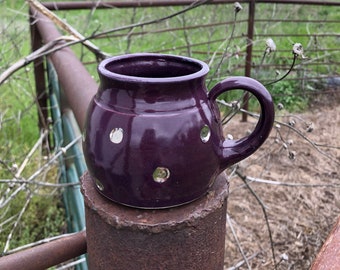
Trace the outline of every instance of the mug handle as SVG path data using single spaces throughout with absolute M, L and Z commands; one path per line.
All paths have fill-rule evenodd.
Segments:
M 252 93 L 257 99 L 261 107 L 261 114 L 258 122 L 252 133 L 247 136 L 237 140 L 223 140 L 219 153 L 220 163 L 220 169 L 223 170 L 232 165 L 246 158 L 255 152 L 264 142 L 268 137 L 273 126 L 275 113 L 274 110 L 274 106 L 271 95 L 265 87 L 260 83 L 252 78 L 240 76 L 235 77 L 230 77 L 220 82 L 211 89 L 208 94 L 208 98 L 212 104 L 213 109 L 218 115 L 217 119 L 220 119 L 219 112 L 216 102 L 216 98 L 221 94 L 228 91 L 240 89 Z

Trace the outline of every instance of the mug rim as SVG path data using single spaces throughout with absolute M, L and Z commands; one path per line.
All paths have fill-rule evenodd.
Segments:
M 117 80 L 121 81 L 130 82 L 160 83 L 178 82 L 191 80 L 204 77 L 209 71 L 209 66 L 204 62 L 200 60 L 189 57 L 170 54 L 150 53 L 134 53 L 130 54 L 127 54 L 110 57 L 105 59 L 99 63 L 98 68 L 98 73 L 103 76 Z M 128 59 L 141 59 L 145 57 L 159 59 L 163 58 L 165 61 L 166 59 L 184 63 L 190 64 L 194 64 L 201 67 L 198 71 L 185 75 L 178 76 L 160 77 L 149 77 L 126 75 L 108 70 L 107 66 L 115 62 Z

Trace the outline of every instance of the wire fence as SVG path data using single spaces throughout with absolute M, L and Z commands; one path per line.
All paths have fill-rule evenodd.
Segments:
M 175 1 L 165 1 L 146 7 L 141 4 L 121 7 L 117 1 L 114 5 L 102 2 L 91 3 L 91 9 L 71 9 L 72 5 L 79 6 L 78 2 L 69 3 L 66 9 L 60 3 L 46 4 L 61 20 L 57 23 L 67 37 L 71 35 L 68 28 L 62 26 L 65 21 L 83 35 L 82 41 L 88 40 L 100 49 L 95 53 L 76 39 L 65 38 L 66 44 L 71 46 L 88 70 L 96 78 L 96 65 L 102 56 L 138 52 L 155 52 L 185 55 L 200 59 L 208 63 L 211 69 L 207 79 L 209 89 L 219 81 L 230 75 L 246 75 L 257 79 L 268 86 L 278 107 L 276 125 L 268 142 L 256 155 L 228 170 L 231 184 L 227 221 L 227 236 L 225 269 L 236 269 L 241 266 L 256 269 L 272 269 L 275 262 L 278 269 L 307 269 L 324 240 L 331 225 L 340 214 L 336 199 L 339 195 L 339 184 L 336 180 L 339 173 L 339 146 L 336 142 L 338 110 L 331 105 L 338 104 L 340 45 L 339 23 L 340 6 L 338 2 L 315 1 L 307 4 L 302 1 L 262 1 L 252 5 L 251 1 L 241 2 L 240 11 L 231 1 L 210 5 L 173 5 Z M 83 156 L 74 146 L 79 135 L 72 134 L 74 126 L 71 114 L 58 115 L 57 107 L 65 108 L 58 100 L 60 93 L 49 95 L 46 105 L 35 106 L 43 96 L 35 98 L 32 65 L 27 65 L 24 69 L 14 72 L 1 87 L 0 124 L 3 141 L 9 143 L 1 145 L 0 229 L 7 234 L 1 246 L 2 252 L 6 254 L 22 243 L 14 239 L 26 222 L 32 222 L 32 218 L 25 220 L 34 198 L 44 196 L 50 200 L 63 189 L 79 192 L 59 181 L 66 174 L 74 174 L 74 180 L 86 169 L 81 165 L 73 163 Z M 8 5 L 7 11 L 12 14 L 3 21 L 1 34 L 5 43 L 1 50 L 1 74 L 19 59 L 29 54 L 27 30 L 27 5 L 23 4 L 16 11 Z M 246 123 L 238 123 L 239 114 L 234 114 L 232 109 L 233 120 L 225 128 L 227 133 L 234 137 L 241 136 L 254 127 L 253 117 Z M 295 109 L 313 107 L 323 109 L 308 116 L 287 112 L 286 107 Z M 220 101 L 228 116 L 228 107 L 235 108 L 235 100 L 240 102 L 241 98 L 232 96 Z M 38 122 L 36 109 L 50 132 L 41 132 L 33 125 Z M 54 70 L 49 67 L 49 81 L 53 90 L 58 88 L 56 78 L 51 77 Z M 54 225 L 54 229 L 38 237 L 48 237 L 61 231 L 60 225 Z M 293 50 L 293 44 L 301 44 L 303 49 L 295 60 Z M 41 217 L 44 224 L 55 223 L 55 219 L 47 215 Z M 66 210 L 77 208 L 80 214 L 82 203 L 76 206 L 65 206 Z M 45 141 L 53 139 L 52 148 L 46 148 Z M 82 230 L 84 223 L 74 230 Z M 249 116 L 256 114 L 243 110 Z M 74 149 L 66 155 L 65 149 Z M 284 76 L 284 80 L 271 84 Z M 78 223 L 81 217 L 73 217 Z

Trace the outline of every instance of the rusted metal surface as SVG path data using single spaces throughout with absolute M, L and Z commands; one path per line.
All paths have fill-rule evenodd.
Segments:
M 59 2 L 43 3 L 44 6 L 51 10 L 57 10 L 78 9 L 87 9 L 96 8 L 100 9 L 119 8 L 147 7 L 153 7 L 176 6 L 181 6 L 193 4 L 197 4 L 198 0 L 140 0 L 136 1 L 109 1 L 91 2 L 87 1 L 79 2 Z M 205 4 L 219 4 L 234 3 L 234 0 L 211 0 Z
M 16 253 L 2 257 L 0 259 L 0 270 L 12 270 L 16 269 L 35 270 L 42 270 L 48 268 L 66 261 L 86 253 L 86 233 L 87 232 L 84 231 L 47 243 Z
M 226 200 L 228 193 L 228 184 L 225 176 L 219 176 L 207 195 L 189 204 L 174 208 L 157 210 L 144 210 L 131 208 L 113 203 L 102 196 L 95 189 L 91 177 L 86 173 L 82 178 L 82 190 L 85 200 L 85 205 L 88 251 L 88 261 L 89 269 L 109 269 L 114 265 L 116 269 L 132 269 L 145 270 L 160 269 L 175 270 L 223 269 L 225 238 Z
M 53 53 L 49 56 L 57 72 L 60 84 L 64 91 L 68 102 L 74 113 L 81 130 L 84 124 L 85 123 L 86 111 L 92 98 L 95 94 L 98 86 L 79 59 L 75 55 L 70 48 L 64 48 Z M 34 16 L 36 26 L 44 43 L 50 42 L 60 37 L 61 35 L 56 28 L 52 21 L 42 14 L 32 10 L 31 12 Z
M 327 239 L 323 245 L 314 262 L 312 266 L 311 270 L 336 270 L 340 269 L 340 216 Z
M 47 95 L 44 61 L 43 57 L 35 59 L 33 63 L 35 83 L 37 101 L 38 119 L 39 130 L 44 130 L 48 129 L 48 125 L 47 120 L 48 116 Z M 30 17 L 30 29 L 31 43 L 32 51 L 39 49 L 42 45 L 41 37 L 39 32 L 36 26 L 33 22 L 34 18 Z M 48 142 L 44 142 L 45 146 Z
M 246 53 L 245 72 L 245 76 L 247 77 L 251 77 L 252 56 L 253 44 L 254 29 L 255 13 L 255 0 L 251 0 L 249 3 L 248 16 L 248 25 L 247 44 Z M 244 96 L 243 103 L 243 109 L 247 111 L 248 111 L 249 102 L 249 94 L 247 91 Z M 246 122 L 248 114 L 244 112 L 242 114 L 242 122 Z
M 47 2 L 42 4 L 50 10 L 58 10 L 81 9 L 89 9 L 93 8 L 102 9 L 106 9 L 114 7 L 119 8 L 144 7 L 152 7 L 189 5 L 198 1 L 194 0 L 142 0 L 134 1 L 110 1 L 88 2 L 90 1 L 71 2 L 67 1 L 63 2 Z M 333 1 L 311 0 L 256 0 L 257 3 L 287 4 L 293 4 L 316 5 L 340 5 L 340 1 Z M 230 4 L 236 2 L 233 0 L 211 0 L 206 4 Z M 251 2 L 249 0 L 247 1 L 241 1 L 244 2 Z

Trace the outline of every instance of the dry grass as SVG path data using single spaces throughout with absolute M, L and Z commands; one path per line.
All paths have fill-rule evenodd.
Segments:
M 287 127 L 281 126 L 280 131 L 282 136 L 288 145 L 288 149 L 284 148 L 281 140 L 277 140 L 277 129 L 273 129 L 271 136 L 260 150 L 248 159 L 241 162 L 238 169 L 243 175 L 286 183 L 301 183 L 309 185 L 329 185 L 327 186 L 288 186 L 248 182 L 265 206 L 272 234 L 274 250 L 278 269 L 308 269 L 323 243 L 340 213 L 340 189 L 339 176 L 340 150 L 337 138 L 340 131 L 340 106 L 328 107 L 324 105 L 297 116 L 307 121 L 304 122 L 295 117 L 277 117 L 277 119 L 286 123 L 295 118 L 295 128 L 301 131 L 301 135 L 307 136 L 312 141 L 329 147 L 316 147 L 325 154 L 322 154 L 305 139 Z M 259 203 L 246 187 L 241 179 L 235 175 L 230 180 L 230 195 L 228 199 L 228 211 L 231 223 L 246 256 L 257 255 L 248 262 L 252 269 L 274 269 L 270 241 L 263 212 Z M 226 270 L 243 260 L 235 241 L 230 226 L 227 225 L 226 250 Z M 240 130 L 244 131 L 253 127 L 253 123 L 242 123 L 234 119 L 234 125 L 228 129 L 228 133 Z M 309 122 L 313 123 L 314 128 L 313 132 L 306 132 L 306 126 Z M 289 159 L 288 151 L 293 151 L 296 155 L 295 160 Z M 248 269 L 245 264 L 238 269 Z

